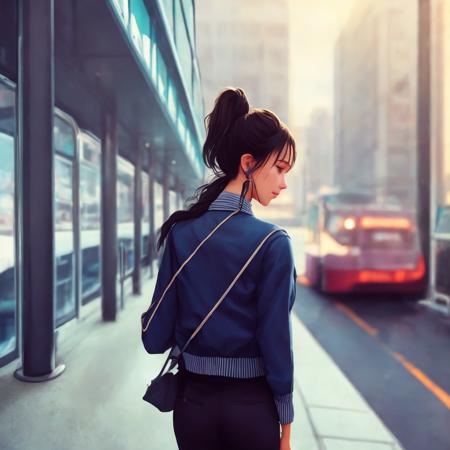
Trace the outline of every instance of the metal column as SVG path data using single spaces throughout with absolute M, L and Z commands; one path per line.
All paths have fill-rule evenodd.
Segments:
M 427 287 L 429 286 L 430 242 L 430 182 L 431 178 L 430 167 L 430 31 L 430 13 L 431 9 L 430 0 L 419 0 L 418 15 L 418 94 L 417 117 L 417 167 L 418 189 L 417 200 L 418 222 L 419 226 L 422 251 L 425 259 Z
M 134 260 L 133 283 L 133 294 L 140 295 L 141 293 L 141 269 L 142 247 L 142 231 L 141 227 L 142 217 L 142 150 L 140 145 L 141 143 L 139 139 L 136 139 L 135 146 L 135 166 L 134 189 Z
M 61 374 L 66 369 L 64 365 L 55 366 L 55 330 L 54 290 L 55 276 L 53 202 L 54 183 L 53 172 L 54 165 L 53 144 L 54 84 L 54 7 L 53 0 L 23 0 L 20 4 L 20 33 L 22 37 L 22 47 L 19 51 L 20 55 L 20 66 L 19 83 L 21 109 L 20 124 L 22 145 L 23 167 L 22 177 L 23 183 L 23 327 L 23 351 L 22 368 L 15 371 L 15 376 L 20 380 L 33 382 L 49 380 Z
M 118 150 L 117 127 L 117 121 L 115 107 L 112 105 L 102 111 L 102 316 L 104 321 L 115 321 L 117 313 L 117 211 L 117 156 Z

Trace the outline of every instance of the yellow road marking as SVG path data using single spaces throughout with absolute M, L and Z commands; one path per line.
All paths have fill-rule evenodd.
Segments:
M 437 385 L 420 370 L 417 368 L 404 357 L 400 354 L 391 350 L 386 346 L 389 352 L 402 364 L 404 368 L 420 382 L 431 392 L 450 410 L 450 395 Z M 378 330 L 370 325 L 362 319 L 348 307 L 341 303 L 336 303 L 337 308 L 340 310 L 365 331 L 370 335 L 377 337 Z
M 391 352 L 394 356 L 405 368 L 407 370 L 436 396 L 449 410 L 450 408 L 450 396 L 443 389 L 438 386 L 421 371 L 400 354 L 395 352 Z
M 339 309 L 345 314 L 360 327 L 371 336 L 377 336 L 378 332 L 378 330 L 370 325 L 362 319 L 350 309 L 350 308 L 343 304 L 338 302 L 339 303 L 336 303 L 337 308 Z

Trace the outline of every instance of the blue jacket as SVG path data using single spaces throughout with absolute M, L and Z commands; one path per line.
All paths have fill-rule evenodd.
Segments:
M 182 270 L 167 293 L 142 338 L 146 350 L 150 353 L 162 353 L 176 345 L 181 349 L 195 329 L 218 300 L 260 242 L 273 229 L 279 230 L 268 239 L 221 304 L 183 354 L 183 362 L 186 370 L 197 373 L 242 378 L 265 376 L 272 391 L 279 416 L 280 424 L 292 422 L 294 413 L 292 401 L 293 385 L 293 358 L 290 315 L 296 296 L 296 273 L 289 235 L 285 230 L 255 217 L 248 201 L 244 200 L 242 210 L 231 218 L 212 235 Z M 232 211 L 239 209 L 239 195 L 223 191 L 210 206 L 208 211 L 199 217 L 185 221 L 177 222 L 171 229 L 167 236 L 150 309 L 141 316 L 144 327 L 155 305 L 177 269 L 190 255 L 204 237 Z

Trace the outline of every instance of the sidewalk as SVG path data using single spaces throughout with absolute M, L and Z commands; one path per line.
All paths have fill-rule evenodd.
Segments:
M 403 449 L 396 439 L 332 360 L 296 316 L 292 316 L 295 366 L 295 394 L 294 403 L 295 415 L 293 434 L 292 448 L 296 450 L 396 450 Z
M 23 383 L 11 376 L 15 367 L 8 366 L 0 372 L 0 440 L 2 450 L 143 450 L 169 450 L 177 448 L 172 429 L 172 414 L 159 412 L 141 399 L 147 383 L 160 370 L 164 356 L 147 354 L 140 341 L 139 317 L 148 305 L 153 291 L 154 279 L 145 283 L 142 297 L 129 296 L 126 300 L 126 309 L 119 314 L 117 323 L 104 323 L 100 321 L 100 311 L 96 312 L 72 328 L 72 332 L 58 346 L 59 359 L 66 364 L 66 371 L 58 378 L 46 383 Z M 297 318 L 293 314 L 292 321 L 295 361 L 295 420 L 293 426 L 292 450 L 389 450 L 401 448 L 393 436 Z

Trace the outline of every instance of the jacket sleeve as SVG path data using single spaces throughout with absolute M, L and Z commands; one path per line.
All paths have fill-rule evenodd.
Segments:
M 160 298 L 176 271 L 174 249 L 171 230 L 167 236 L 152 298 L 151 304 L 148 310 L 141 315 L 141 336 L 143 344 L 147 352 L 151 354 L 161 354 L 175 345 L 175 328 L 177 312 L 177 300 L 176 279 L 166 293 L 155 314 L 155 308 Z
M 267 381 L 272 391 L 277 409 L 280 423 L 284 424 L 292 422 L 294 417 L 293 400 L 293 371 L 294 367 L 290 315 L 296 296 L 296 273 L 290 239 L 285 231 L 275 234 L 273 239 L 269 240 L 262 257 L 262 263 L 257 301 L 257 339 L 263 361 Z

